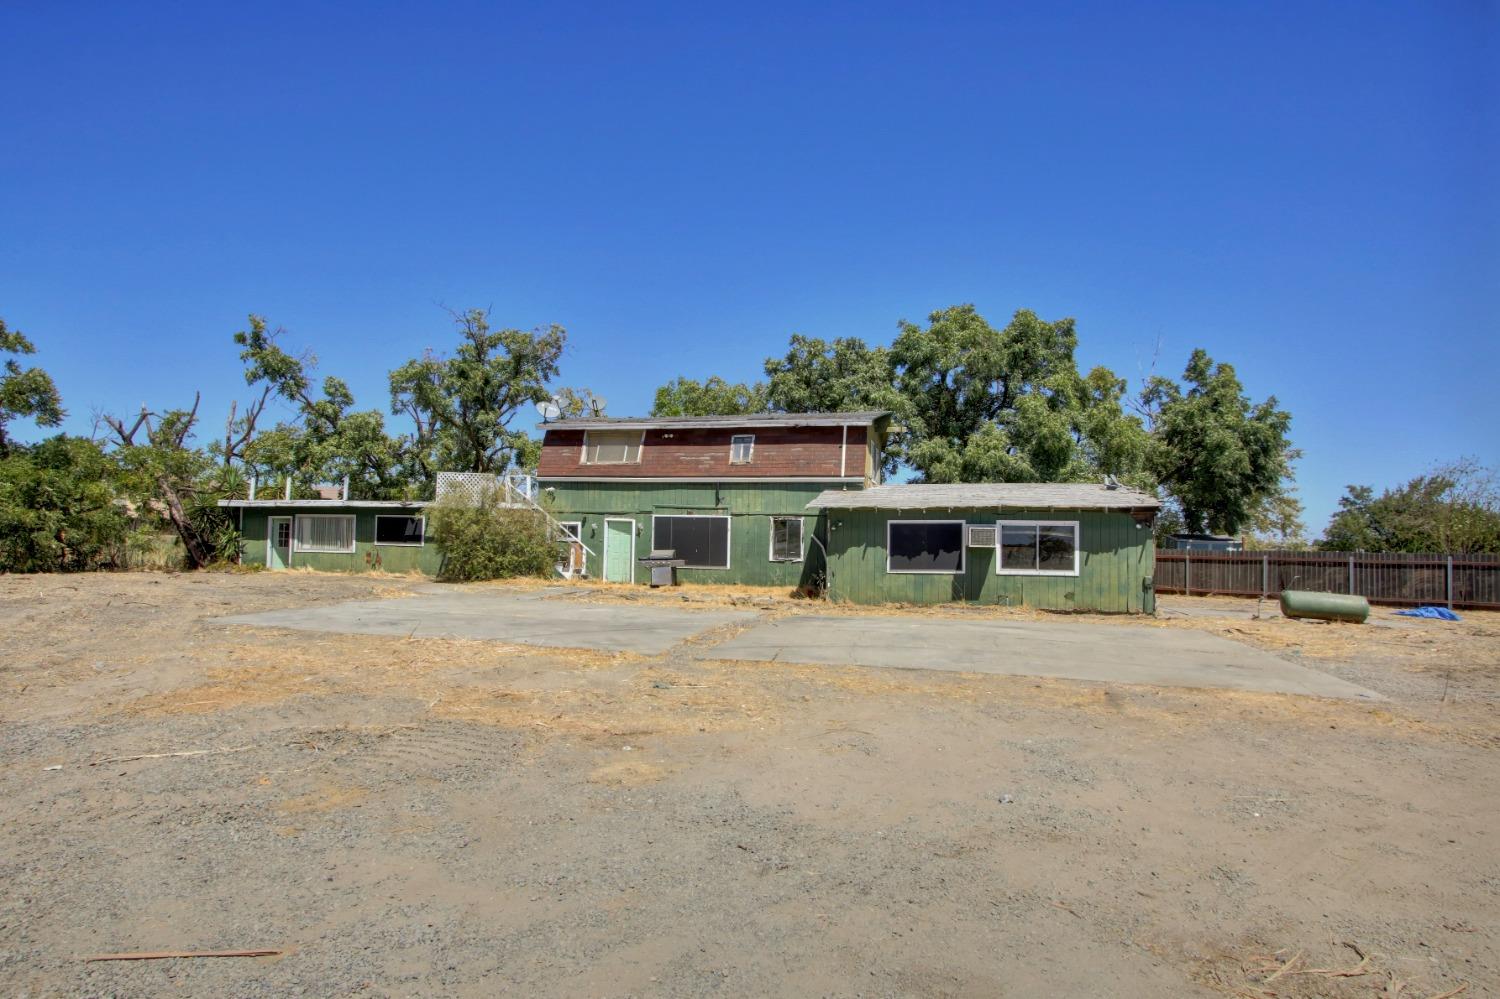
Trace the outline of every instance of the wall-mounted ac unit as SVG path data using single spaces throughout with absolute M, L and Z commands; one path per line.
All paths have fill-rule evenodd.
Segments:
M 972 548 L 995 548 L 997 544 L 997 528 L 993 526 L 977 525 L 969 525 L 968 530 L 967 545 Z

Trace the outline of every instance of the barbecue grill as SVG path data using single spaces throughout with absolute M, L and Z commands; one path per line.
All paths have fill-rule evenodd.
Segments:
M 648 556 L 638 559 L 639 564 L 650 569 L 650 584 L 653 588 L 676 585 L 675 569 L 685 564 L 685 560 L 676 558 L 674 549 L 652 550 Z

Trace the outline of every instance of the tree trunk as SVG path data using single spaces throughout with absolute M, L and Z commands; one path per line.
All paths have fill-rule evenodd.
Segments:
M 191 568 L 205 568 L 212 560 L 212 554 L 204 544 L 184 510 L 177 492 L 165 477 L 161 476 L 156 481 L 167 508 L 168 516 L 183 543 Z

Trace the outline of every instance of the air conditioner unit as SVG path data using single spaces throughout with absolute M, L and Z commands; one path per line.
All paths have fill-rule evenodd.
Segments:
M 969 525 L 967 543 L 969 548 L 995 548 L 997 544 L 997 528 L 993 526 L 979 525 Z

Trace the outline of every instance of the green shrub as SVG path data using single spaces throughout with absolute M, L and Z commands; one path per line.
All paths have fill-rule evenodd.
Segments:
M 557 559 L 557 547 L 552 540 L 545 515 L 535 509 L 517 509 L 504 506 L 498 490 L 489 492 L 476 504 L 444 500 L 428 508 L 428 529 L 443 555 L 440 579 L 466 581 L 521 577 L 545 577 L 551 574 Z
M 118 567 L 123 563 L 129 522 L 125 505 L 115 497 L 113 464 L 92 441 L 60 435 L 28 447 L 12 447 L 0 461 L 0 572 L 78 571 Z

